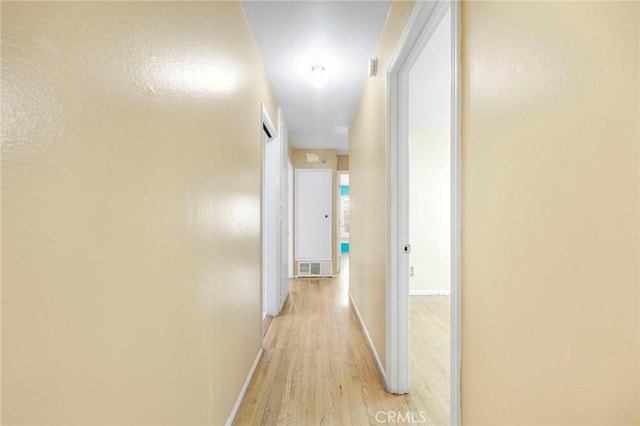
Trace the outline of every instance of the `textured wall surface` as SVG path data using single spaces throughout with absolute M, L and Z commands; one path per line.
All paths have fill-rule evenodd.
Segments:
M 639 424 L 639 368 L 638 263 L 639 171 L 639 2 L 466 2 L 463 9 L 463 311 L 462 398 L 464 424 Z
M 388 244 L 386 154 L 387 150 L 386 139 L 387 134 L 386 121 L 386 95 L 387 91 L 386 76 L 389 63 L 413 7 L 414 2 L 394 1 L 393 3 L 374 56 L 378 58 L 378 75 L 368 79 L 350 129 L 350 150 L 349 154 L 351 217 L 350 244 L 350 291 L 367 327 L 384 367 L 386 360 L 386 265 Z
M 347 155 L 338 155 L 338 170 L 343 171 L 348 171 L 349 169 L 349 156 Z
M 261 62 L 239 2 L 177 3 L 156 2 L 2 2 L 2 420 L 4 424 L 199 424 L 224 424 L 259 349 L 260 341 L 260 103 L 265 101 L 272 117 L 277 117 Z

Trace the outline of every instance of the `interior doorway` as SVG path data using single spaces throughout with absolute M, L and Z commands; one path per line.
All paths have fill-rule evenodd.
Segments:
M 450 424 L 450 359 L 451 333 L 450 329 L 451 301 L 451 100 L 451 13 L 449 9 L 441 20 L 409 72 L 409 150 L 408 154 L 409 172 L 408 186 L 409 190 L 409 239 L 411 246 L 409 256 L 410 392 L 413 399 L 428 404 L 428 423 Z
M 389 83 L 389 123 L 390 127 L 389 162 L 390 198 L 389 202 L 390 234 L 387 312 L 387 389 L 395 393 L 410 393 L 420 399 L 422 395 L 431 400 L 430 409 L 438 412 L 430 422 L 460 425 L 460 158 L 460 2 L 417 2 L 402 41 L 390 66 Z
M 262 148 L 261 209 L 261 237 L 262 241 L 261 270 L 261 289 L 262 327 L 263 335 L 268 326 L 270 317 L 277 315 L 277 306 L 279 282 L 279 267 L 280 263 L 278 256 L 281 251 L 279 245 L 280 207 L 279 179 L 280 167 L 280 149 L 277 131 L 266 109 L 263 104 L 262 109 L 262 130 L 261 134 Z
M 338 233 L 336 253 L 338 253 L 338 273 L 348 266 L 350 248 L 349 239 L 350 235 L 351 219 L 350 189 L 349 182 L 349 175 L 348 171 L 337 171 L 337 195 L 336 206 L 338 221 Z

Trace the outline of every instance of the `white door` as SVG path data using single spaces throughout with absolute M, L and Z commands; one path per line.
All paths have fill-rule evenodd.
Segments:
M 332 171 L 328 169 L 297 169 L 295 173 L 296 177 L 295 194 L 295 210 L 296 230 L 295 234 L 296 246 L 296 261 L 332 261 Z

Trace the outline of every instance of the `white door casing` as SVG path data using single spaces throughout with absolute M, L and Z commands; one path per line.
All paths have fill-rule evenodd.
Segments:
M 279 314 L 285 301 L 289 291 L 289 222 L 292 220 L 289 214 L 289 179 L 288 136 L 288 129 L 284 120 L 282 110 L 278 109 L 280 157 L 279 166 L 280 179 L 279 192 L 279 244 L 280 251 L 279 256 L 279 274 L 277 286 L 278 288 L 277 313 Z
M 287 156 L 288 168 L 288 243 L 288 278 L 294 278 L 294 202 L 294 169 L 291 160 Z
M 387 391 L 394 393 L 407 393 L 409 389 L 409 247 L 408 159 L 409 111 L 409 72 L 446 12 L 451 8 L 452 65 L 451 70 L 451 270 L 451 366 L 450 425 L 460 425 L 461 314 L 461 200 L 460 83 L 460 2 L 456 0 L 433 2 L 419 0 L 415 5 L 404 33 L 389 66 L 387 78 L 388 82 L 389 139 L 387 156 L 388 160 L 389 218 L 389 248 L 387 264 L 387 338 L 386 342 L 387 364 L 385 374 Z
M 280 138 L 275 127 L 268 114 L 266 108 L 262 104 L 262 122 L 263 126 L 262 137 L 262 194 L 261 198 L 262 252 L 262 305 L 263 317 L 267 315 L 274 316 L 278 314 L 279 282 L 279 270 L 281 251 L 279 244 L 280 238 L 279 234 L 280 216 L 280 155 L 281 151 Z

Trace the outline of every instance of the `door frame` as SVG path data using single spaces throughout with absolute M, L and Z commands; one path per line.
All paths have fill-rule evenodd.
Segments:
M 451 7 L 452 33 L 451 171 L 451 365 L 450 425 L 460 425 L 461 315 L 461 102 L 460 53 L 461 43 L 460 0 L 433 2 L 419 0 L 415 5 L 399 44 L 394 54 L 387 73 L 389 134 L 388 155 L 388 174 L 389 200 L 388 209 L 390 240 L 387 262 L 386 373 L 386 385 L 389 392 L 402 394 L 409 392 L 410 377 L 409 326 L 409 223 L 409 72 L 446 13 Z
M 288 169 L 287 178 L 288 186 L 287 184 L 288 204 L 288 276 L 289 279 L 293 279 L 295 275 L 294 266 L 295 263 L 294 258 L 294 170 L 293 163 L 287 152 L 287 159 Z
M 279 263 L 278 267 L 279 271 L 276 290 L 277 296 L 276 315 L 280 313 L 287 297 L 289 292 L 289 225 L 291 218 L 289 215 L 289 181 L 288 176 L 289 172 L 288 139 L 288 129 L 282 109 L 278 107 L 278 129 L 279 137 L 278 142 L 280 151 L 279 154 L 279 179 L 278 184 L 279 200 L 278 213 L 279 217 L 278 222 L 278 237 L 279 235 L 277 259 Z
M 260 295 L 261 323 L 262 333 L 266 332 L 266 327 L 268 324 L 268 317 L 273 316 L 272 307 L 277 304 L 277 288 L 269 288 L 267 281 L 267 268 L 269 267 L 267 259 L 267 240 L 266 236 L 267 220 L 266 167 L 266 143 L 278 143 L 278 132 L 272 121 L 264 104 L 261 104 L 261 130 L 260 134 L 261 146 L 261 199 L 260 206 L 261 226 L 260 230 L 261 240 L 261 291 Z M 276 257 L 276 264 L 272 266 L 277 268 L 280 266 Z M 277 171 L 278 165 L 275 165 Z
M 336 202 L 336 225 L 337 233 L 336 231 L 337 241 L 337 260 L 338 270 L 335 272 L 340 272 L 341 268 L 342 258 L 342 237 L 340 224 L 342 219 L 342 204 L 341 185 L 342 187 L 341 177 L 345 175 L 349 176 L 349 170 L 338 170 L 336 173 L 336 178 L 337 194 L 335 202 Z

